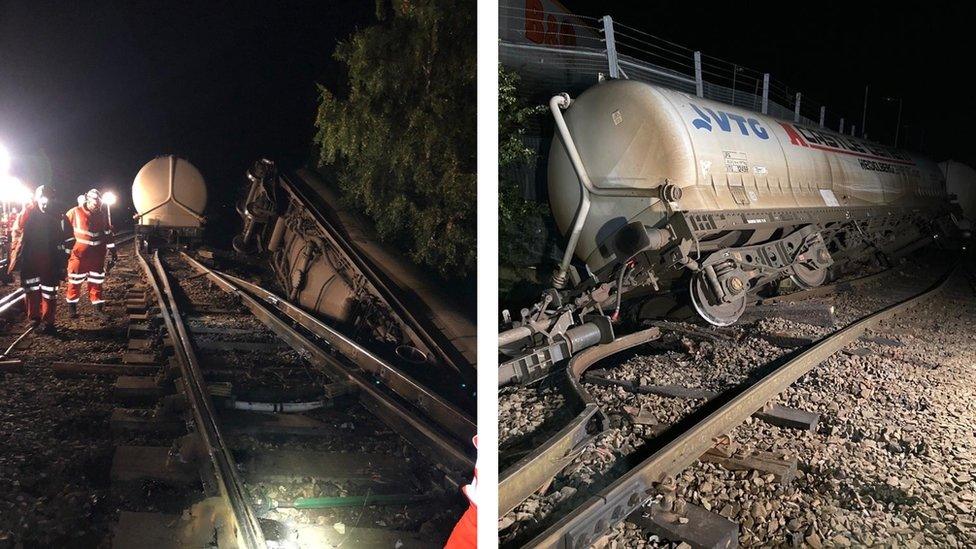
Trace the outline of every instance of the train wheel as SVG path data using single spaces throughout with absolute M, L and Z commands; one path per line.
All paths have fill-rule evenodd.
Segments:
M 245 243 L 243 235 L 236 235 L 232 241 L 232 245 L 233 249 L 239 253 L 244 255 L 248 255 L 256 252 L 258 247 L 252 242 Z
M 691 279 L 689 288 L 692 305 L 698 314 L 709 323 L 716 326 L 729 326 L 737 321 L 746 308 L 747 292 L 743 291 L 728 302 L 722 300 L 715 295 L 704 273 L 699 271 Z
M 790 277 L 796 285 L 802 289 L 808 289 L 822 285 L 826 280 L 828 276 L 828 269 L 823 267 L 815 268 L 811 268 L 802 263 L 797 263 L 793 269 L 793 273 Z

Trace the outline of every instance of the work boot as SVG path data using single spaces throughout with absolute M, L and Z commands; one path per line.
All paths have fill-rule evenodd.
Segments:
M 94 305 L 94 313 L 96 317 L 103 320 L 108 320 L 109 316 L 104 310 L 104 303 L 98 303 Z
M 77 303 L 68 303 L 69 317 L 73 319 L 78 318 L 78 316 Z
M 40 320 L 30 320 L 28 324 L 28 327 L 32 329 L 37 329 L 40 324 Z
M 41 333 L 52 336 L 57 335 L 57 327 L 52 323 L 45 322 L 41 324 Z

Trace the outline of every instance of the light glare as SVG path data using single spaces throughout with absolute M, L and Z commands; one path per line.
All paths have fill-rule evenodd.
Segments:
M 117 201 L 117 198 L 114 192 L 109 191 L 102 194 L 102 202 L 109 206 L 115 205 Z
M 7 175 L 0 175 L 0 200 L 10 203 L 11 202 L 26 204 L 32 200 L 33 194 L 19 178 Z
M 11 158 L 8 150 L 0 143 L 0 176 L 5 175 L 8 171 L 10 167 L 11 163 Z

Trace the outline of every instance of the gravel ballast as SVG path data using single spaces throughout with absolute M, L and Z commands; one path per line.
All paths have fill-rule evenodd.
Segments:
M 729 471 L 713 463 L 698 462 L 678 477 L 676 498 L 725 516 L 739 526 L 739 543 L 744 546 L 971 546 L 976 543 L 975 494 L 976 488 L 976 386 L 976 307 L 971 284 L 958 274 L 939 297 L 889 322 L 846 349 L 854 353 L 837 353 L 794 384 L 775 401 L 822 415 L 816 432 L 781 429 L 752 418 L 729 434 L 745 453 L 754 450 L 798 458 L 798 476 L 786 485 L 757 471 Z M 643 447 L 665 428 L 695 411 L 704 401 L 630 393 L 622 388 L 583 384 L 611 418 L 611 428 L 586 447 L 543 493 L 534 495 L 500 520 L 501 542 L 526 541 L 636 464 Z M 771 333 L 817 338 L 832 330 L 777 318 L 766 318 L 734 328 L 734 341 L 665 334 L 675 344 L 607 367 L 607 377 L 649 384 L 673 384 L 720 392 L 741 381 L 758 367 L 791 351 L 758 336 Z M 929 285 L 941 270 L 903 267 L 854 293 L 823 299 L 833 306 L 840 326 Z M 635 524 L 622 522 L 600 541 L 616 547 L 678 545 L 641 531 Z M 500 438 L 511 425 L 532 424 L 532 407 L 515 406 L 526 419 L 517 424 L 500 417 Z M 634 424 L 635 412 L 641 412 L 642 424 Z

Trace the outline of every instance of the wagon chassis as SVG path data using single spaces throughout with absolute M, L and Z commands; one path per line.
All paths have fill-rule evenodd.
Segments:
M 618 233 L 618 240 L 631 239 L 625 243 L 614 243 L 618 259 L 596 274 L 577 275 L 574 290 L 548 290 L 533 308 L 521 311 L 521 319 L 500 335 L 499 385 L 531 382 L 546 376 L 560 360 L 568 359 L 590 345 L 612 342 L 621 301 L 629 301 L 634 315 L 641 315 L 639 293 L 661 294 L 660 280 L 667 278 L 673 284 L 668 291 L 690 292 L 690 300 L 700 316 L 712 324 L 721 326 L 734 323 L 759 291 L 788 276 L 800 289 L 819 286 L 827 281 L 831 273 L 842 272 L 849 264 L 877 256 L 882 264 L 913 251 L 948 232 L 949 212 L 939 209 L 869 206 L 790 208 L 763 210 L 674 212 L 663 228 L 649 229 L 637 221 Z M 654 231 L 667 233 L 668 244 L 657 251 L 648 249 L 642 233 Z M 778 237 L 746 246 L 750 236 L 757 230 L 779 232 Z M 675 287 L 688 277 L 685 288 Z

